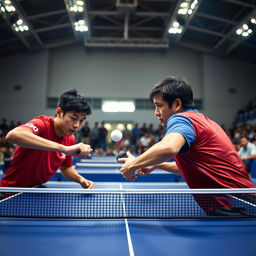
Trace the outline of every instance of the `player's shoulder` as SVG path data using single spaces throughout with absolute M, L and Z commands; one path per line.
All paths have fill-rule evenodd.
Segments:
M 173 115 L 169 118 L 168 122 L 172 123 L 175 122 L 173 123 L 182 122 L 191 122 L 192 117 L 193 113 L 199 114 L 197 113 L 199 112 L 187 111 L 183 111 L 185 112 L 180 112 Z
M 31 128 L 36 131 L 39 131 L 50 130 L 54 128 L 54 123 L 53 125 L 54 120 L 53 117 L 51 117 L 40 115 L 42 116 L 37 116 L 33 118 L 25 124 L 22 126 L 27 126 Z
M 34 121 L 38 120 L 39 121 L 47 122 L 51 122 L 55 119 L 51 116 L 40 115 L 40 116 L 33 117 L 32 121 L 33 120 Z
M 174 117 L 175 115 L 178 116 L 186 117 L 190 118 L 189 117 L 197 116 L 201 116 L 204 114 L 200 113 L 197 109 L 186 109 L 182 111 L 175 114 Z

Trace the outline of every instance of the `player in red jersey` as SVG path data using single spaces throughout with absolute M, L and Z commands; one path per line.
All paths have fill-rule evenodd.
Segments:
M 187 82 L 179 78 L 170 77 L 163 80 L 154 87 L 150 94 L 150 98 L 155 106 L 155 114 L 158 118 L 161 124 L 167 129 L 164 138 L 150 148 L 144 153 L 136 158 L 128 153 L 128 158 L 124 158 L 119 160 L 125 162 L 121 169 L 123 177 L 132 181 L 136 179 L 136 173 L 143 175 L 150 173 L 153 169 L 163 169 L 172 172 L 180 173 L 190 188 L 250 188 L 254 187 L 250 179 L 243 163 L 231 141 L 221 127 L 216 123 L 197 111 L 194 106 L 192 89 Z M 219 206 L 227 207 L 228 202 L 217 199 Z M 169 158 L 174 158 L 175 162 L 166 162 Z
M 9 142 L 17 145 L 12 162 L 9 167 L 6 173 L 0 182 L 0 186 L 5 187 L 32 187 L 37 186 L 48 181 L 55 173 L 59 168 L 63 176 L 78 183 L 84 188 L 94 189 L 94 183 L 78 174 L 76 170 L 72 167 L 72 156 L 78 156 L 87 157 L 92 151 L 90 145 L 81 143 L 75 144 L 75 138 L 74 134 L 79 130 L 87 116 L 91 113 L 91 109 L 85 97 L 77 92 L 74 88 L 60 94 L 55 117 L 41 116 L 36 117 L 27 123 L 15 128 L 8 133 L 6 138 Z

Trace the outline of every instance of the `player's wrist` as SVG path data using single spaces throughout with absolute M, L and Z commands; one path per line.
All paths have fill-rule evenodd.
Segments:
M 61 144 L 59 144 L 58 147 L 58 151 L 62 153 L 66 153 L 66 146 L 65 146 Z
M 79 177 L 78 178 L 77 183 L 81 184 L 85 182 L 87 180 L 83 177 L 81 176 Z
M 136 167 L 137 166 L 133 164 L 135 163 L 131 162 L 127 164 L 129 165 L 127 166 L 130 171 L 135 174 L 136 170 L 140 168 Z

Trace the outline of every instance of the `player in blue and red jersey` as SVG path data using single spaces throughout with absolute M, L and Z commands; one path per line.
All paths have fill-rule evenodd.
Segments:
M 91 109 L 85 97 L 77 92 L 75 89 L 71 89 L 61 94 L 56 111 L 56 117 L 40 116 L 36 117 L 27 123 L 15 128 L 8 133 L 6 138 L 9 142 L 17 145 L 12 162 L 9 167 L 8 170 L 0 182 L 0 186 L 5 187 L 32 187 L 37 186 L 48 181 L 55 173 L 58 168 L 65 177 L 80 184 L 84 188 L 94 188 L 94 183 L 78 174 L 76 170 L 72 167 L 72 156 L 80 156 L 84 157 L 90 155 L 92 150 L 90 145 L 80 143 L 75 145 L 75 138 L 74 134 L 79 130 L 87 116 L 91 113 Z
M 136 179 L 136 173 L 143 175 L 150 173 L 154 169 L 162 169 L 176 173 L 180 173 L 190 188 L 250 188 L 254 187 L 249 177 L 245 167 L 230 139 L 219 125 L 196 110 L 193 101 L 193 93 L 190 85 L 184 80 L 180 78 L 170 77 L 158 83 L 152 90 L 150 94 L 150 98 L 155 106 L 155 113 L 162 125 L 167 129 L 164 138 L 141 155 L 135 158 L 128 152 L 128 158 L 119 159 L 125 163 L 121 169 L 122 176 L 131 181 Z M 225 200 L 217 199 L 219 205 L 225 207 L 230 207 L 229 203 Z M 166 162 L 169 158 L 174 158 L 175 162 Z M 198 200 L 199 205 L 201 200 Z

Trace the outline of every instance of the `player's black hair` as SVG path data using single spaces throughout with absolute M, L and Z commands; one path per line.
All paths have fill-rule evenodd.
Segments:
M 183 79 L 179 77 L 167 77 L 155 85 L 151 91 L 149 97 L 152 102 L 153 102 L 153 98 L 158 94 L 162 94 L 163 98 L 163 100 L 167 102 L 169 106 L 170 107 L 171 107 L 175 99 L 179 98 L 181 100 L 183 109 L 187 109 L 189 108 L 194 110 L 195 106 L 193 98 L 193 92 L 191 87 L 188 83 L 188 82 Z
M 65 114 L 68 112 L 72 111 L 77 112 L 82 112 L 87 114 L 87 115 L 91 114 L 91 108 L 89 103 L 86 98 L 75 89 L 69 89 L 61 94 L 58 101 L 57 107 L 60 107 L 64 113 Z

